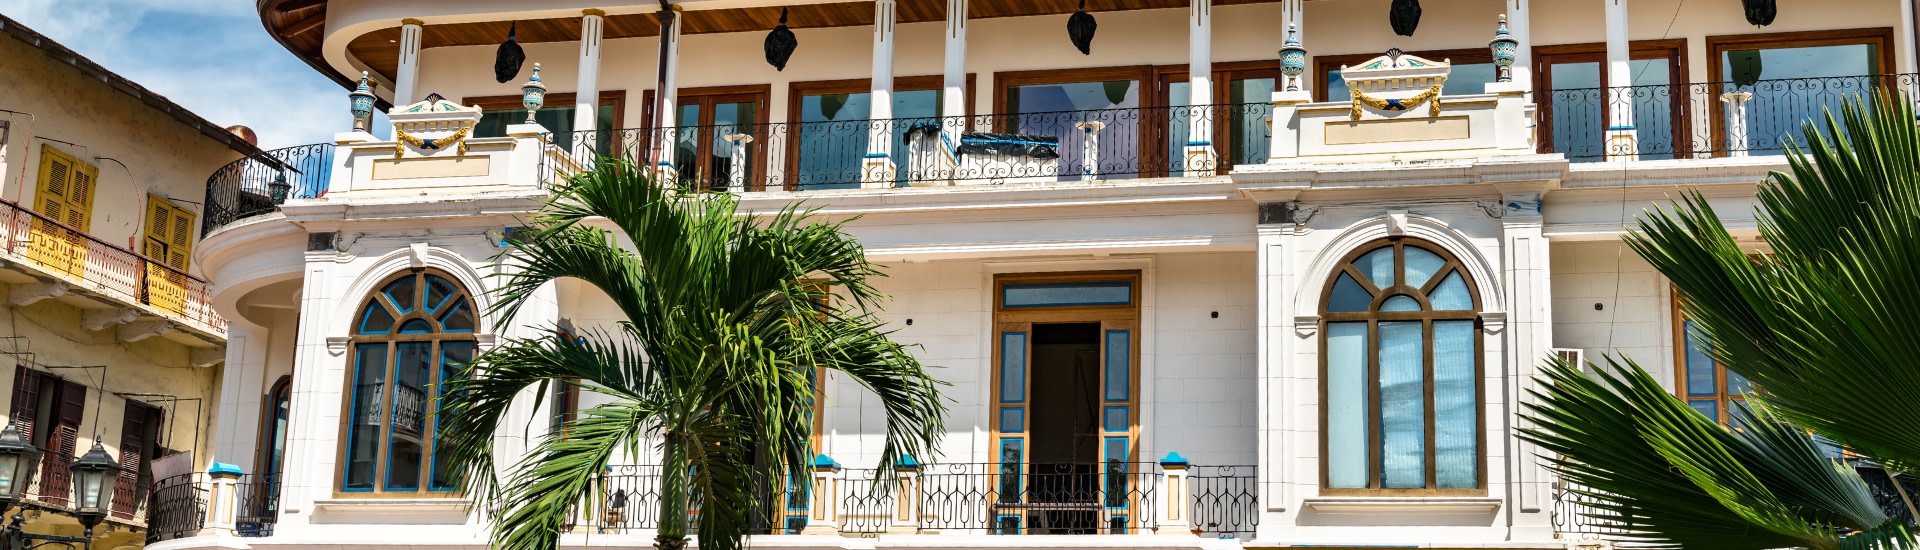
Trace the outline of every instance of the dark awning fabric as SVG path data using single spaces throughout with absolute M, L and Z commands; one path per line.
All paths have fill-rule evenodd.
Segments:
M 990 154 L 1012 156 L 1024 156 L 1041 160 L 1059 159 L 1058 147 L 1060 138 L 1051 136 L 974 132 L 962 133 L 961 143 L 957 150 L 958 154 Z

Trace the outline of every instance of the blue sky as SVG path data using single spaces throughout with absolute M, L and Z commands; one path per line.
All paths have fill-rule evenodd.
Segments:
M 262 27 L 253 0 L 0 0 L 0 12 L 46 35 L 115 72 L 129 78 L 222 126 L 242 124 L 255 129 L 263 149 L 329 141 L 333 134 L 350 128 L 345 90 L 307 66 L 272 39 Z

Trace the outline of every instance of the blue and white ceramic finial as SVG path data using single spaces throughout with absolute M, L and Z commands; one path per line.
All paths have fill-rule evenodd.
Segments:
M 1298 30 L 1295 24 L 1290 23 L 1280 54 L 1281 60 L 1281 71 L 1285 79 L 1284 91 L 1299 91 L 1299 78 L 1305 71 L 1307 50 L 1303 47 L 1297 36 Z
M 523 105 L 528 113 L 524 124 L 536 124 L 535 113 L 544 104 L 544 96 L 548 87 L 540 80 L 540 63 L 535 63 L 530 78 L 523 86 Z
M 348 94 L 350 101 L 350 112 L 354 118 L 353 132 L 365 132 L 369 128 L 376 98 L 372 90 L 367 72 L 362 72 L 358 86 Z
M 1497 68 L 1497 82 L 1508 82 L 1512 81 L 1511 69 L 1517 58 L 1518 41 L 1511 34 L 1508 28 L 1506 14 L 1499 15 L 1498 26 L 1495 36 L 1489 43 L 1489 47 L 1492 53 L 1493 61 Z

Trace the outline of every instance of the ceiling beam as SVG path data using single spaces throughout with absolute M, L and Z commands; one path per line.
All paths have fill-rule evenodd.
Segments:
M 326 4 L 327 0 L 287 0 L 275 6 L 275 10 L 281 13 L 286 13 Z
M 290 36 L 295 36 L 305 34 L 324 25 L 327 15 L 325 11 L 319 11 L 302 19 L 287 25 L 280 30 L 283 33 Z

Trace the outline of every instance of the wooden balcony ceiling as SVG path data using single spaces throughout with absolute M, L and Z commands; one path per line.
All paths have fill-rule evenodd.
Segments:
M 320 49 L 325 20 L 326 0 L 257 0 L 264 27 L 287 48 L 321 72 L 350 87 L 352 83 L 343 75 L 337 75 L 321 59 Z M 424 48 L 500 44 L 514 23 L 518 24 L 517 38 L 520 43 L 578 41 L 581 21 L 576 17 L 565 18 L 428 25 L 422 38 Z M 682 33 L 693 34 L 768 31 L 778 25 L 780 6 L 687 11 Z M 788 26 L 793 29 L 873 25 L 872 1 L 791 5 Z M 969 10 L 972 19 L 1071 14 L 1078 8 L 1078 0 L 971 0 Z M 348 45 L 348 53 L 384 76 L 396 71 L 399 27 L 390 27 L 355 37 Z M 654 14 L 613 14 L 605 20 L 605 38 L 612 39 L 658 36 L 659 26 Z M 897 0 L 900 23 L 932 22 L 945 20 L 945 0 Z M 1089 12 L 1184 8 L 1188 0 L 1088 0 Z M 1280 0 L 1214 0 L 1215 5 L 1274 3 Z

